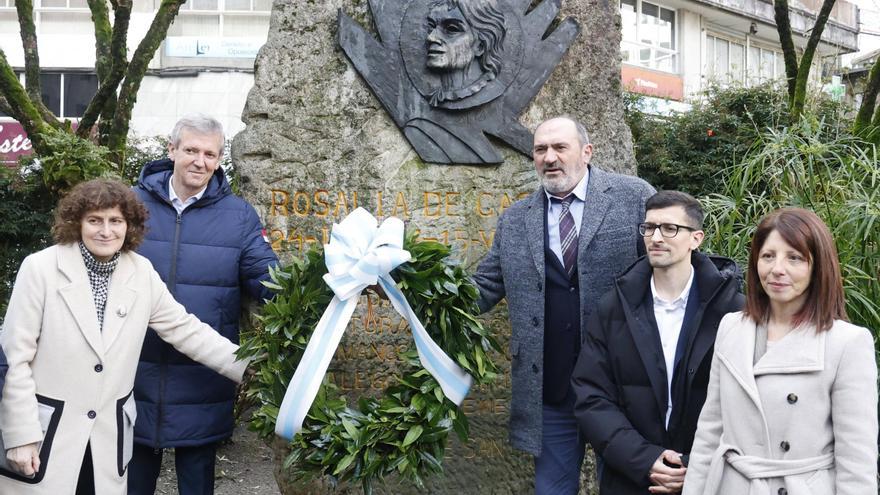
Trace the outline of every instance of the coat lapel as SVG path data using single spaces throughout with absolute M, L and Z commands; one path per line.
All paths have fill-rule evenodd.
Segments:
M 662 354 L 662 347 L 653 312 L 653 307 L 650 301 L 651 293 L 649 287 L 652 269 L 646 260 L 640 260 L 625 276 L 626 280 L 619 279 L 616 285 L 619 299 L 626 301 L 626 306 L 634 309 L 624 312 L 628 327 L 649 379 L 652 391 L 658 406 L 658 410 L 662 412 L 664 423 L 667 406 L 667 372 Z
M 588 247 L 604 219 L 605 214 L 611 202 L 611 198 L 605 192 L 610 186 L 605 172 L 595 167 L 590 167 L 582 221 L 578 236 L 578 256 L 581 261 L 587 259 Z
M 109 290 L 104 320 L 103 335 L 104 342 L 107 350 L 111 349 L 114 343 L 122 332 L 124 323 L 131 312 L 137 297 L 137 291 L 128 285 L 135 272 L 135 266 L 130 253 L 124 253 L 120 256 L 118 264 L 112 275 L 109 285 Z
M 768 347 L 767 351 L 754 366 L 754 375 L 795 373 L 821 371 L 824 369 L 825 357 L 825 344 L 826 332 L 817 333 L 811 324 L 789 332 L 785 337 L 781 339 L 772 347 Z
M 85 265 L 77 244 L 58 245 L 58 269 L 70 282 L 66 285 L 60 286 L 59 291 L 61 297 L 65 302 L 73 316 L 81 333 L 89 345 L 102 360 L 105 352 L 101 332 L 98 326 L 98 320 L 88 276 Z
M 525 220 L 527 235 L 530 251 L 538 273 L 543 275 L 545 272 L 545 267 L 544 263 L 545 259 L 544 241 L 545 235 L 545 219 L 546 215 L 544 206 L 545 198 L 544 188 L 540 188 L 530 196 Z
M 763 417 L 763 410 L 755 379 L 753 365 L 755 342 L 757 332 L 755 323 L 749 318 L 743 316 L 740 324 L 730 336 L 736 335 L 731 346 L 716 342 L 715 353 L 719 360 L 728 370 L 753 402 Z

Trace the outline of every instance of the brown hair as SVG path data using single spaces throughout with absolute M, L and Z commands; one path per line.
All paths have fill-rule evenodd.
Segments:
M 127 224 L 125 239 L 121 251 L 135 250 L 144 239 L 147 210 L 130 187 L 116 180 L 102 179 L 94 179 L 77 185 L 60 201 L 55 210 L 55 217 L 52 231 L 55 242 L 59 244 L 67 244 L 81 241 L 81 222 L 89 212 L 119 207 Z
M 841 274 L 836 247 L 828 227 L 814 212 L 800 208 L 782 208 L 770 213 L 761 220 L 752 239 L 747 274 L 747 289 L 745 314 L 757 322 L 766 322 L 770 315 L 769 298 L 762 286 L 757 271 L 757 264 L 760 252 L 768 236 L 774 231 L 778 232 L 785 242 L 807 258 L 811 265 L 810 283 L 806 290 L 807 296 L 803 305 L 794 316 L 793 326 L 797 326 L 803 323 L 812 323 L 818 332 L 830 329 L 835 319 L 847 320 Z

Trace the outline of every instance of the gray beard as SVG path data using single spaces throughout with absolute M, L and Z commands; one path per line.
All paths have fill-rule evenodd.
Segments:
M 548 179 L 542 176 L 540 178 L 542 185 L 546 192 L 556 195 L 574 187 L 575 184 L 569 184 L 570 178 L 566 176 L 556 179 Z

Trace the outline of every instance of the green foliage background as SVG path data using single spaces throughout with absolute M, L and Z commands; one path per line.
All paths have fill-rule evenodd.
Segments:
M 787 97 L 784 88 L 770 83 L 754 87 L 712 87 L 692 100 L 692 110 L 664 117 L 657 117 L 644 111 L 644 97 L 628 93 L 625 98 L 625 118 L 632 131 L 639 175 L 658 189 L 676 189 L 698 196 L 717 192 L 720 178 L 719 173 L 742 161 L 753 147 L 759 145 L 761 135 L 769 129 L 781 129 L 788 125 Z M 822 132 L 838 133 L 851 123 L 843 117 L 843 106 L 820 96 L 811 99 L 809 111 L 828 124 Z
M 744 267 L 747 261 L 750 240 L 762 216 L 780 207 L 795 206 L 810 209 L 820 216 L 832 232 L 838 251 L 850 321 L 880 333 L 880 157 L 875 146 L 820 120 L 817 116 L 806 113 L 798 125 L 778 130 L 770 130 L 760 136 L 752 152 L 741 162 L 722 172 L 719 191 L 701 198 L 707 213 L 705 249 L 732 257 Z

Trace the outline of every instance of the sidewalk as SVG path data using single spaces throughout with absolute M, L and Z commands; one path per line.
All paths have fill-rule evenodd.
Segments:
M 247 430 L 245 424 L 239 423 L 233 435 L 232 440 L 220 446 L 218 450 L 215 472 L 215 495 L 280 495 L 273 473 L 274 464 L 271 449 L 254 433 Z M 173 451 L 168 450 L 163 457 L 163 464 L 156 491 L 156 495 L 177 495 L 177 490 Z

